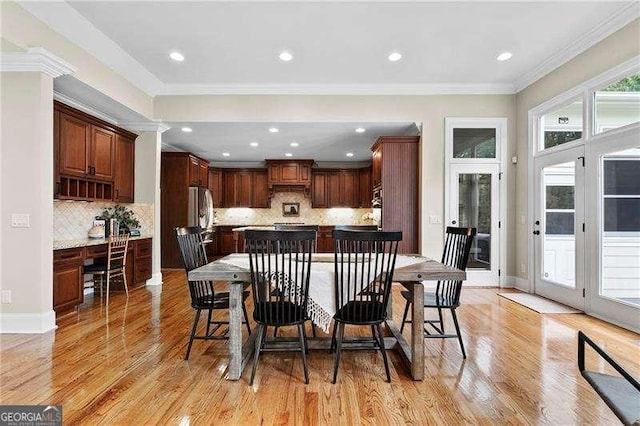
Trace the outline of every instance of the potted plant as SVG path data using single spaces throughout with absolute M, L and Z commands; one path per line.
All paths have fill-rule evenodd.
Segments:
M 111 219 L 115 219 L 119 223 L 120 229 L 120 233 L 131 233 L 131 230 L 138 229 L 140 225 L 133 211 L 121 205 L 117 205 L 106 209 L 95 219 L 104 219 L 107 223 Z

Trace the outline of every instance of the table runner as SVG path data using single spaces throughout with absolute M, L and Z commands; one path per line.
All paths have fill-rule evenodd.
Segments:
M 307 311 L 312 322 L 326 333 L 328 333 L 331 321 L 336 311 L 334 292 L 335 292 L 333 253 L 318 253 L 312 255 L 312 261 L 310 274 L 309 297 Z M 239 254 L 229 258 L 220 259 L 221 262 L 227 263 L 245 269 L 250 269 L 248 254 Z M 396 259 L 395 269 L 418 263 L 423 262 L 424 258 L 419 257 L 398 255 Z

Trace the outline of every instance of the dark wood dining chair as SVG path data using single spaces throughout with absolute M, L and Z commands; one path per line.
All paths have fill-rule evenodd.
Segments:
M 100 275 L 100 292 L 102 298 L 103 278 L 106 277 L 106 304 L 108 307 L 110 290 L 110 284 L 114 278 L 121 278 L 124 286 L 126 297 L 129 298 L 126 273 L 126 264 L 129 238 L 129 234 L 124 234 L 120 235 L 111 235 L 108 240 L 108 250 L 106 263 L 97 263 L 90 265 L 83 266 L 83 274 Z
M 438 320 L 425 318 L 424 338 L 457 338 L 464 358 L 466 359 L 466 354 L 455 309 L 459 306 L 462 286 L 462 280 L 454 281 L 438 281 L 435 292 L 424 292 L 424 308 L 438 309 Z M 476 232 L 476 228 L 464 227 L 447 227 L 444 250 L 441 261 L 445 265 L 462 270 L 466 269 L 470 251 Z M 442 312 L 445 308 L 450 310 L 457 334 L 447 334 L 445 331 Z M 412 294 L 408 291 L 402 291 L 401 295 L 406 301 L 400 332 L 404 330 L 404 324 L 412 322 L 406 318 L 412 303 Z M 428 326 L 432 327 L 431 331 Z
M 296 326 L 298 330 L 299 347 L 292 349 L 301 351 L 304 369 L 305 383 L 309 383 L 308 369 L 306 357 L 307 345 L 304 324 L 308 319 L 307 310 L 311 263 L 311 256 L 315 249 L 316 231 L 293 231 L 246 230 L 245 235 L 246 247 L 249 257 L 252 292 L 254 304 L 253 318 L 258 325 L 258 333 L 255 345 L 254 360 L 249 385 L 253 383 L 261 351 L 273 351 L 291 349 L 290 347 L 277 346 L 278 341 L 266 341 L 266 326 L 278 327 Z
M 213 315 L 213 310 L 229 310 L 229 292 L 215 292 L 213 281 L 194 281 L 188 280 L 192 308 L 196 310 L 189 341 L 184 359 L 188 360 L 194 339 L 205 340 L 228 340 L 228 321 L 214 320 Z M 192 270 L 207 264 L 208 262 L 201 234 L 201 227 L 176 227 L 175 232 L 187 275 Z M 196 335 L 200 316 L 203 311 L 208 313 L 205 333 L 201 335 Z M 249 291 L 243 291 L 243 314 L 248 333 L 252 334 L 245 305 L 245 301 L 249 296 Z M 221 333 L 215 334 L 223 325 L 227 326 Z
M 362 231 L 334 230 L 333 237 L 335 246 L 334 263 L 335 295 L 336 312 L 334 316 L 334 330 L 331 347 L 336 347 L 332 384 L 336 382 L 341 352 L 345 343 L 352 348 L 362 348 L 362 339 L 344 341 L 345 325 L 367 326 L 371 328 L 373 348 L 379 349 L 383 358 L 387 381 L 390 382 L 390 375 L 381 326 L 387 317 L 387 310 L 396 258 L 399 243 L 402 239 L 402 232 Z M 368 344 L 365 349 L 372 349 Z

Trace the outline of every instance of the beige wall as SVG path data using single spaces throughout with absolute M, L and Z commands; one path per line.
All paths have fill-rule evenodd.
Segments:
M 528 114 L 529 110 L 546 101 L 640 54 L 640 20 L 637 19 L 625 27 L 602 41 L 520 92 L 516 95 L 517 115 L 516 119 L 517 123 L 516 143 L 519 160 L 516 171 L 515 202 L 516 209 L 513 213 L 516 219 L 522 215 L 527 216 L 528 189 L 528 181 L 532 171 L 528 170 L 527 160 L 529 156 L 528 139 Z M 527 279 L 527 273 L 521 273 L 519 265 L 523 264 L 527 265 L 529 261 L 528 243 L 531 236 L 533 218 L 527 217 L 526 224 L 521 224 L 517 219 L 514 234 L 515 262 L 518 278 Z
M 515 97 L 511 95 L 461 95 L 439 96 L 265 96 L 156 96 L 154 113 L 156 118 L 168 121 L 255 122 L 378 122 L 411 121 L 423 123 L 422 147 L 420 160 L 421 182 L 421 252 L 427 256 L 439 258 L 441 254 L 444 225 L 431 225 L 425 219 L 432 215 L 444 215 L 444 117 L 506 117 L 508 121 L 508 152 L 510 156 L 515 152 L 513 135 L 515 131 Z M 513 256 L 508 255 L 507 273 L 513 270 Z M 508 212 L 514 210 L 511 196 L 507 196 Z M 508 194 L 512 194 L 515 186 L 509 182 Z M 508 164 L 506 172 L 508 178 L 512 171 L 512 166 Z M 507 225 L 512 222 L 512 215 L 506 218 Z
M 89 53 L 75 45 L 34 17 L 15 3 L 2 1 L 0 5 L 0 28 L 2 28 L 2 38 L 6 40 L 0 47 L 16 46 L 23 49 L 30 47 L 41 47 L 70 63 L 78 69 L 72 76 L 144 116 L 151 117 L 153 108 L 153 98 L 132 84 L 127 80 L 106 66 Z

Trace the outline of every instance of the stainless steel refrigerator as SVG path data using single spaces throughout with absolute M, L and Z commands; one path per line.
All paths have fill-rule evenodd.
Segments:
M 189 194 L 188 221 L 188 226 L 200 226 L 203 230 L 202 235 L 204 243 L 212 243 L 214 238 L 214 219 L 213 200 L 212 195 L 209 189 L 196 187 L 189 187 Z

